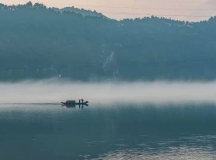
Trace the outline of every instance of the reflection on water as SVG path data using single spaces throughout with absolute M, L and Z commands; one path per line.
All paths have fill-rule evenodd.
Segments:
M 216 159 L 216 106 L 209 105 L 183 106 L 127 106 L 123 105 L 109 106 L 88 106 L 90 107 L 68 109 L 57 104 L 1 104 L 0 109 L 0 159 L 8 159 L 23 160 L 27 159 L 36 160 L 50 159 L 54 160 L 89 159 L 184 159 Z
M 168 139 L 156 142 L 150 143 L 145 143 L 145 141 L 141 143 L 137 143 L 137 147 L 131 148 L 122 148 L 103 154 L 102 153 L 99 157 L 94 159 L 122 159 L 120 158 L 129 159 L 138 159 L 136 160 L 145 159 L 152 160 L 159 159 L 168 160 L 179 159 L 177 160 L 186 159 L 204 159 L 202 160 L 211 159 L 216 159 L 215 150 L 214 146 L 211 144 L 215 142 L 215 140 L 216 136 L 194 136 L 184 137 L 184 135 L 182 135 L 182 137 L 175 139 Z

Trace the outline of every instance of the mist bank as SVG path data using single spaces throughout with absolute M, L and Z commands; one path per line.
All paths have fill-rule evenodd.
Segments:
M 0 83 L 0 103 L 59 103 L 63 101 L 70 100 L 77 100 L 82 98 L 86 100 L 90 101 L 90 104 L 102 104 L 121 103 L 154 104 L 171 104 L 200 103 L 216 103 L 216 81 L 206 82 L 167 81 L 161 81 L 147 82 L 143 81 L 131 82 L 110 81 L 102 82 L 93 82 L 85 83 L 81 82 L 63 81 L 56 80 L 52 79 L 53 80 L 35 81 L 24 81 L 16 83 Z

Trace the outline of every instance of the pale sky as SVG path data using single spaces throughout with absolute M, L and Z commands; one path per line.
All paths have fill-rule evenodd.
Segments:
M 73 6 L 77 8 L 82 8 L 86 9 L 95 10 L 102 13 L 108 17 L 116 19 L 130 18 L 143 17 L 152 15 L 166 17 L 174 19 L 193 21 L 197 21 L 209 19 L 210 16 L 216 16 L 216 0 L 32 0 L 33 4 L 37 2 L 45 4 L 46 6 L 53 7 L 63 8 L 64 7 Z M 1 0 L 1 3 L 6 4 L 23 4 L 28 2 L 30 0 Z

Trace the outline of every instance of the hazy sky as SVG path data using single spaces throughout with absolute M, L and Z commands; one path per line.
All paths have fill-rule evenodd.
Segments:
M 33 3 L 38 2 L 42 3 L 50 7 L 57 7 L 62 8 L 68 6 L 74 6 L 78 8 L 82 8 L 86 9 L 95 10 L 102 13 L 107 16 L 111 18 L 119 19 L 128 18 L 142 17 L 152 15 L 167 17 L 172 17 L 170 18 L 176 19 L 194 21 L 198 21 L 203 19 L 207 19 L 211 16 L 216 15 L 216 0 L 125 0 L 69 0 L 32 0 Z M 27 2 L 30 0 L 1 0 L 1 3 L 8 4 L 22 4 Z

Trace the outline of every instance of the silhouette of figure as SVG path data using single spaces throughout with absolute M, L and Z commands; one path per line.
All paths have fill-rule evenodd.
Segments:
M 79 98 L 79 109 L 80 107 L 80 103 L 81 103 Z
M 82 104 L 82 110 L 83 108 L 83 104 L 84 100 L 82 99 L 81 98 Z

